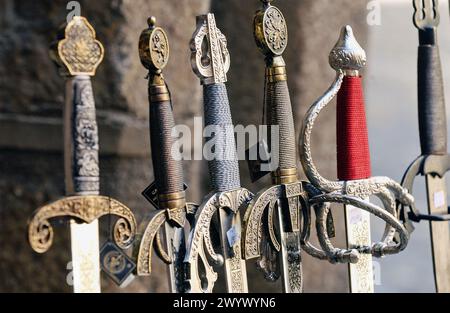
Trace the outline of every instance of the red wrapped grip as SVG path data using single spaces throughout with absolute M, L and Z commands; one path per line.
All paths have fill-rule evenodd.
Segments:
M 362 81 L 361 77 L 354 77 L 346 76 L 343 81 L 342 86 L 337 97 L 337 148 L 338 180 L 356 180 L 369 178 L 371 174 L 370 156 L 368 138 Z

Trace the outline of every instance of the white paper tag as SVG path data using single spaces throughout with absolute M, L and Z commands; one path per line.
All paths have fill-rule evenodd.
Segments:
M 228 242 L 230 247 L 234 247 L 236 243 L 240 241 L 241 237 L 240 236 L 240 231 L 237 231 L 235 226 L 234 226 L 229 230 L 227 232 L 227 236 Z
M 434 193 L 434 207 L 437 208 L 443 207 L 445 204 L 445 193 L 443 191 L 439 191 L 439 192 Z

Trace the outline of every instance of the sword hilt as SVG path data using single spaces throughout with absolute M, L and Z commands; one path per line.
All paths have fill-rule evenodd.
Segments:
M 97 40 L 95 31 L 85 17 L 77 16 L 70 21 L 58 37 L 58 41 L 52 44 L 50 51 L 50 55 L 60 70 L 60 74 L 67 78 L 66 89 L 66 104 L 64 109 L 65 123 L 64 133 L 65 151 L 66 193 L 77 195 L 95 195 L 99 193 L 99 158 L 98 153 L 99 149 L 98 130 L 96 119 L 95 102 L 90 77 L 95 76 L 96 70 L 104 58 L 104 49 L 102 44 Z
M 174 210 L 184 208 L 186 204 L 185 199 L 182 163 L 181 158 L 177 158 L 173 150 L 175 141 L 172 135 L 175 125 L 170 94 L 162 73 L 162 71 L 168 62 L 169 56 L 169 43 L 166 34 L 162 28 L 155 26 L 156 22 L 156 18 L 152 17 L 148 19 L 149 28 L 143 31 L 140 38 L 139 47 L 141 62 L 149 71 L 150 131 L 153 165 L 160 209 Z
M 369 145 L 362 83 L 362 79 L 358 72 L 365 64 L 365 53 L 354 38 L 351 27 L 348 26 L 343 28 L 340 38 L 334 48 L 330 55 L 330 62 L 332 66 L 344 72 L 344 76 L 342 84 L 337 96 L 337 151 L 338 179 L 343 181 L 365 179 L 371 176 Z M 357 50 L 363 57 L 364 61 L 358 64 L 337 64 L 346 61 L 342 59 L 342 55 L 346 53 L 350 47 Z
M 287 81 L 286 66 L 284 61 L 282 55 L 288 44 L 288 33 L 286 21 L 281 11 L 276 7 L 270 4 L 271 1 L 263 1 L 263 8 L 257 12 L 254 19 L 254 35 L 257 46 L 264 55 L 266 60 L 266 71 L 265 102 L 267 115 L 266 121 L 269 126 L 279 126 L 279 165 L 277 171 L 273 172 L 274 184 L 291 183 L 297 181 L 295 137 L 295 130 L 291 103 Z M 273 142 L 274 138 L 270 138 L 269 145 L 273 147 Z M 271 136 L 271 130 L 269 129 L 269 136 Z M 275 151 L 271 149 L 272 153 Z
M 213 13 L 197 17 L 197 28 L 191 41 L 192 65 L 194 71 L 200 79 L 203 86 L 205 129 L 208 135 L 206 146 L 211 154 L 207 156 L 211 182 L 214 191 L 219 192 L 227 191 L 240 188 L 240 179 L 233 125 L 228 97 L 225 83 L 227 79 L 226 74 L 230 65 L 230 60 L 225 37 L 216 26 Z
M 437 32 L 435 27 L 419 30 L 420 36 L 420 44 L 418 48 L 418 110 L 421 147 L 423 155 L 429 155 L 433 154 L 440 155 L 447 154 L 447 126 L 445 102 L 442 70 L 439 49 L 437 42 Z

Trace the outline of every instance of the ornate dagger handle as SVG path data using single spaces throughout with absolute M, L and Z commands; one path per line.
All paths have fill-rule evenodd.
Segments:
M 297 181 L 295 138 L 295 130 L 292 109 L 287 80 L 286 67 L 282 55 L 288 44 L 288 32 L 286 23 L 282 12 L 277 8 L 270 5 L 270 1 L 263 1 L 263 8 L 256 13 L 254 21 L 254 35 L 257 45 L 266 58 L 266 72 L 265 101 L 267 115 L 266 121 L 269 126 L 275 125 L 279 127 L 279 148 L 279 168 L 273 175 L 276 184 L 287 183 Z M 270 145 L 272 140 L 268 140 Z
M 206 144 L 211 143 L 215 143 L 215 153 L 219 153 L 218 158 L 208 161 L 211 184 L 215 192 L 222 192 L 236 189 L 241 187 L 240 182 L 239 167 L 237 159 L 235 138 L 234 137 L 234 127 L 232 123 L 231 114 L 226 87 L 224 83 L 218 83 L 216 84 L 204 85 L 204 109 L 205 127 L 212 127 L 213 135 L 208 138 Z
M 155 18 L 150 18 L 148 22 L 150 28 L 146 30 L 141 34 L 139 47 L 141 60 L 143 64 L 149 71 L 149 91 L 150 113 L 150 133 L 153 165 L 160 209 L 175 209 L 185 207 L 184 183 L 182 161 L 174 155 L 174 139 L 172 132 L 175 126 L 170 94 L 162 73 L 163 68 L 166 66 L 169 58 L 169 45 L 167 37 L 163 29 L 159 27 L 155 27 Z
M 76 195 L 99 195 L 99 156 L 98 129 L 96 119 L 95 104 L 90 76 L 79 75 L 67 80 L 66 85 L 66 105 L 64 109 L 65 121 L 66 125 L 64 138 L 65 144 L 66 193 Z
M 421 147 L 423 155 L 440 155 L 447 154 L 447 127 L 442 70 L 438 43 L 437 40 L 437 29 L 439 22 L 438 1 L 427 0 L 425 1 L 414 1 L 415 14 L 414 15 L 414 23 L 419 31 L 418 66 L 418 99 L 419 123 Z
M 205 128 L 208 135 L 206 146 L 214 147 L 213 155 L 208 156 L 208 165 L 212 187 L 215 192 L 222 192 L 240 188 L 240 180 L 233 126 L 227 92 L 225 84 L 227 80 L 226 74 L 230 66 L 230 57 L 227 49 L 225 37 L 216 26 L 213 13 L 197 17 L 197 29 L 193 37 L 191 44 L 192 57 L 191 62 L 194 72 L 200 77 L 203 87 Z M 206 44 L 208 52 L 202 50 Z

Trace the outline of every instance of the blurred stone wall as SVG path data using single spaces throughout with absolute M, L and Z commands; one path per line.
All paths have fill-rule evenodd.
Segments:
M 151 210 L 149 205 L 139 194 L 153 179 L 149 150 L 147 86 L 145 70 L 140 63 L 137 48 L 138 39 L 149 15 L 156 15 L 159 24 L 166 29 L 171 45 L 171 60 L 164 73 L 172 91 L 176 122 L 193 126 L 193 116 L 202 116 L 201 88 L 190 67 L 188 43 L 194 29 L 196 15 L 211 11 L 216 14 L 217 24 L 227 37 L 232 60 L 228 86 L 233 116 L 235 124 L 260 124 L 262 116 L 264 61 L 253 41 L 252 28 L 253 14 L 260 5 L 259 0 L 151 0 L 86 0 L 81 2 L 82 14 L 90 20 L 106 50 L 105 59 L 93 81 L 100 129 L 101 161 L 101 186 L 102 194 L 111 196 L 126 204 L 135 211 L 139 221 Z M 64 85 L 48 56 L 48 47 L 67 14 L 66 5 L 68 1 L 56 0 L 2 0 L 0 4 L 0 275 L 0 291 L 69 292 L 71 288 L 64 282 L 69 271 L 65 268 L 70 260 L 67 223 L 63 222 L 55 224 L 55 244 L 46 255 L 35 255 L 26 242 L 26 222 L 31 213 L 41 205 L 64 195 L 63 174 L 61 113 Z M 300 128 L 302 117 L 309 106 L 328 86 L 335 75 L 328 65 L 328 54 L 337 39 L 340 27 L 348 23 L 352 25 L 361 44 L 367 44 L 366 0 L 284 0 L 274 2 L 284 13 L 288 23 L 290 43 L 285 53 L 292 101 L 294 107 L 297 132 Z M 346 291 L 346 266 L 334 266 L 305 257 L 305 291 Z M 331 108 L 320 119 L 314 139 L 314 152 L 319 168 L 328 177 L 335 177 L 335 114 Z M 153 278 L 138 278 L 127 289 L 118 289 L 104 279 L 104 290 L 116 292 L 133 291 L 167 291 L 167 285 L 164 265 L 156 261 Z M 199 202 L 207 190 L 207 178 L 204 161 L 185 162 L 186 176 L 190 199 Z M 265 283 L 249 261 L 252 291 L 278 291 L 279 285 Z M 254 191 L 269 183 L 266 179 L 252 186 L 246 167 L 242 162 L 243 185 Z M 104 221 L 101 228 L 105 238 L 108 224 Z

